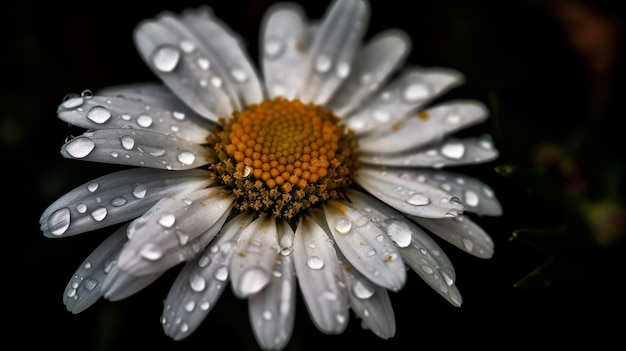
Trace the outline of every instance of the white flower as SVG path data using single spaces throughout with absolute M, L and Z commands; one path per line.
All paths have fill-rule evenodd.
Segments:
M 162 319 L 165 332 L 176 340 L 189 336 L 206 317 L 229 283 L 235 296 L 248 299 L 251 324 L 260 347 L 283 349 L 292 335 L 298 286 L 314 324 L 324 333 L 339 334 L 347 327 L 350 308 L 380 338 L 394 337 L 396 321 L 387 291 L 399 291 L 406 282 L 406 265 L 454 306 L 462 305 L 451 262 L 430 234 L 434 234 L 477 257 L 490 258 L 494 244 L 488 235 L 465 214 L 501 215 L 501 207 L 491 188 L 474 178 L 449 171 L 453 166 L 491 162 L 498 155 L 488 136 L 455 139 L 454 132 L 485 120 L 488 111 L 479 101 L 461 100 L 432 104 L 433 100 L 462 82 L 462 75 L 450 69 L 409 67 L 399 70 L 410 48 L 410 40 L 401 30 L 384 31 L 362 44 L 369 12 L 368 2 L 353 0 L 337 0 L 318 25 L 311 25 L 297 4 L 277 4 L 267 12 L 261 33 L 261 75 L 257 72 L 238 38 L 205 7 L 179 14 L 165 13 L 138 26 L 134 39 L 140 55 L 163 83 L 111 87 L 94 94 L 68 97 L 59 107 L 58 116 L 64 121 L 89 130 L 63 144 L 61 153 L 66 158 L 134 166 L 84 183 L 53 203 L 40 217 L 41 229 L 46 237 L 65 237 L 111 226 L 113 233 L 82 264 L 68 284 L 63 298 L 68 310 L 78 314 L 102 297 L 118 301 L 140 291 L 176 265 L 184 264 L 166 299 Z

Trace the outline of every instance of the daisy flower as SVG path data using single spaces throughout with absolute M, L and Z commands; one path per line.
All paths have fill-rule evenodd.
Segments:
M 501 207 L 492 189 L 478 179 L 450 171 L 454 166 L 479 164 L 493 160 L 499 155 L 488 135 L 458 138 L 453 133 L 486 120 L 489 112 L 481 102 L 470 100 L 439 102 L 438 97 L 464 81 L 461 74 L 449 68 L 402 66 L 412 43 L 404 32 L 390 29 L 364 40 L 369 14 L 368 2 L 356 0 L 335 0 L 319 22 L 309 22 L 302 7 L 294 3 L 276 4 L 267 11 L 261 29 L 258 71 L 238 37 L 205 6 L 177 14 L 166 12 L 139 24 L 133 35 L 139 54 L 161 82 L 111 87 L 68 97 L 58 106 L 58 118 L 87 131 L 66 141 L 60 151 L 65 158 L 129 166 L 80 185 L 48 206 L 39 222 L 45 237 L 60 238 L 107 228 L 113 233 L 82 262 L 65 289 L 64 302 L 70 312 L 79 313 L 100 299 L 119 300 L 136 293 L 179 264 L 180 270 L 165 300 L 161 321 L 165 333 L 176 340 L 188 337 L 201 324 L 228 286 L 238 298 L 248 300 L 251 325 L 260 348 L 281 349 L 288 345 L 294 325 L 296 299 L 301 296 L 316 327 L 325 334 L 339 334 L 347 327 L 351 310 L 364 326 L 383 339 L 394 337 L 395 321 L 389 293 L 401 290 L 411 270 L 454 306 L 462 306 L 453 266 L 433 235 L 479 258 L 492 257 L 494 242 L 468 215 L 501 215 Z

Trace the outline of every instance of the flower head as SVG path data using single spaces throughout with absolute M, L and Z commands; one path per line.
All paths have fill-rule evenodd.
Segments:
M 412 67 L 400 68 L 410 48 L 410 40 L 401 30 L 384 31 L 364 42 L 370 5 L 362 0 L 334 0 L 321 22 L 313 27 L 298 4 L 277 4 L 266 13 L 261 33 L 260 73 L 254 66 L 237 37 L 205 7 L 176 14 L 164 13 L 137 26 L 134 37 L 138 52 L 163 84 L 144 83 L 106 88 L 94 94 L 70 96 L 58 106 L 59 118 L 88 131 L 67 141 L 60 152 L 69 159 L 133 166 L 80 185 L 50 205 L 40 217 L 41 231 L 50 238 L 66 237 L 110 226 L 112 234 L 87 257 L 68 284 L 63 298 L 68 310 L 78 314 L 102 297 L 112 300 L 124 299 L 146 287 L 178 264 L 183 265 L 165 301 L 161 325 L 174 340 L 188 337 L 203 321 L 228 285 L 237 297 L 248 299 L 252 328 L 261 348 L 282 349 L 291 338 L 298 287 L 316 328 L 327 334 L 342 333 L 348 322 L 350 309 L 363 321 L 363 325 L 382 338 L 394 337 L 395 319 L 388 292 L 401 290 L 406 281 L 406 265 L 454 306 L 462 305 L 452 264 L 431 234 L 436 235 L 476 257 L 487 258 L 493 255 L 493 240 L 465 214 L 500 215 L 502 209 L 491 188 L 477 179 L 450 171 L 455 166 L 491 162 L 498 154 L 489 137 L 457 138 L 452 134 L 488 118 L 485 106 L 478 101 L 462 100 L 434 103 L 435 99 L 462 82 L 462 75 L 452 69 Z

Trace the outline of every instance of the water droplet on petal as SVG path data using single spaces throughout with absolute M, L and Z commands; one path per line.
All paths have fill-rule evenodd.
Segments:
M 215 278 L 220 281 L 226 281 L 226 278 L 227 280 L 229 274 L 228 269 L 226 266 L 222 265 L 216 270 L 215 274 Z
M 147 128 L 151 126 L 153 122 L 153 120 L 151 116 L 147 115 L 144 114 L 139 116 L 136 121 L 138 125 L 144 128 Z
M 404 98 L 409 101 L 413 101 L 422 100 L 428 97 L 430 94 L 428 87 L 424 85 L 419 83 L 415 83 L 408 86 L 404 93 Z
M 194 163 L 193 162 L 195 161 L 195 156 L 192 152 L 186 151 L 179 153 L 177 157 L 178 161 L 179 161 L 185 165 L 189 165 Z
M 190 285 L 191 289 L 197 292 L 203 291 L 204 290 L 206 286 L 206 282 L 204 278 L 202 276 L 198 275 L 193 275 L 190 279 Z
M 210 63 L 208 59 L 201 57 L 199 58 L 198 58 L 196 62 L 200 69 L 207 71 L 210 69 Z
M 72 97 L 62 103 L 62 107 L 68 109 L 70 109 L 75 108 L 80 106 L 84 103 L 84 99 L 81 97 Z
M 461 240 L 466 251 L 471 252 L 473 249 L 473 242 L 469 239 L 465 238 Z
M 269 281 L 270 277 L 265 270 L 258 268 L 251 268 L 242 274 L 239 288 L 242 293 L 247 296 L 248 295 L 253 294 L 261 290 Z
M 114 197 L 111 201 L 110 204 L 115 207 L 120 207 L 126 204 L 127 202 L 127 201 L 124 197 L 120 196 L 116 196 L 118 197 Z
M 106 217 L 108 212 L 106 208 L 104 207 L 96 207 L 91 213 L 92 218 L 96 221 L 100 222 L 101 221 Z
M 360 299 L 366 299 L 372 297 L 375 292 L 375 290 L 369 285 L 363 284 L 361 280 L 357 280 L 352 289 L 353 292 L 356 297 Z
M 350 74 L 351 68 L 349 63 L 345 62 L 342 62 L 338 64 L 337 69 L 337 75 L 341 78 L 345 78 Z
M 446 144 L 441 148 L 441 153 L 445 156 L 452 159 L 459 159 L 464 156 L 465 151 L 465 147 L 462 143 L 458 142 L 450 142 Z
M 180 59 L 181 54 L 179 50 L 175 47 L 171 45 L 166 44 L 156 49 L 152 56 L 152 63 L 159 71 L 167 73 L 168 72 L 172 72 L 176 67 Z
M 84 286 L 88 291 L 92 291 L 97 286 L 98 282 L 97 280 L 91 279 L 89 278 L 85 280 L 83 284 Z
M 135 144 L 135 143 L 134 139 L 130 136 L 123 136 L 120 140 L 123 148 L 127 150 L 132 150 Z
M 242 83 L 246 82 L 248 79 L 249 78 L 247 73 L 244 70 L 240 69 L 233 69 L 231 72 L 232 76 L 234 77 L 237 82 Z
M 142 184 L 137 184 L 133 189 L 133 196 L 140 199 L 145 197 L 147 192 L 147 188 Z
M 66 207 L 59 209 L 52 213 L 48 219 L 48 226 L 52 234 L 57 236 L 61 235 L 66 232 L 70 225 L 70 209 Z
M 429 198 L 421 194 L 415 193 L 417 194 L 413 194 L 407 201 L 408 203 L 415 206 L 421 206 L 428 205 L 430 202 Z
M 172 214 L 165 214 L 159 218 L 158 223 L 165 228 L 170 228 L 174 225 L 175 221 L 175 216 Z
M 265 43 L 264 49 L 268 59 L 274 59 L 276 58 L 284 52 L 285 46 L 283 41 L 277 38 L 268 38 Z
M 81 158 L 85 157 L 91 153 L 95 147 L 94 141 L 86 137 L 79 137 L 72 140 L 65 146 L 65 150 L 74 158 Z
M 391 218 L 384 221 L 383 224 L 389 237 L 395 242 L 398 247 L 404 248 L 408 246 L 411 242 L 412 237 L 411 232 L 409 225 L 405 222 L 400 220 Z
M 94 122 L 98 124 L 102 124 L 109 120 L 111 116 L 112 116 L 110 111 L 104 107 L 102 106 L 93 106 L 87 114 L 87 118 Z
M 184 309 L 188 312 L 192 312 L 194 310 L 195 306 L 195 302 L 193 301 L 188 301 L 185 305 Z
M 339 219 L 335 224 L 335 228 L 338 232 L 342 234 L 346 234 L 350 232 L 352 225 L 351 221 L 345 218 L 344 218 Z
M 311 256 L 307 261 L 307 266 L 312 269 L 318 270 L 323 268 L 324 264 L 323 260 L 320 257 L 316 256 Z
M 474 207 L 478 205 L 479 201 L 479 197 L 474 191 L 470 190 L 466 190 L 464 194 L 465 203 L 470 206 Z
M 163 253 L 161 249 L 156 245 L 152 243 L 148 243 L 143 246 L 143 247 L 140 252 L 140 255 L 146 259 L 151 261 L 155 261 L 160 259 L 162 257 Z
M 328 56 L 322 55 L 316 59 L 315 64 L 315 68 L 318 72 L 323 73 L 327 72 L 331 69 L 332 61 Z
M 99 184 L 96 182 L 90 182 L 87 187 L 88 191 L 92 193 L 96 191 L 99 187 Z

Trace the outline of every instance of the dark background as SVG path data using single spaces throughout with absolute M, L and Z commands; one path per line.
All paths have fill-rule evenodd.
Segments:
M 294 334 L 286 350 L 310 350 L 339 345 L 396 349 L 456 346 L 492 348 L 571 346 L 587 340 L 596 346 L 624 344 L 624 231 L 608 242 L 595 237 L 583 212 L 571 204 L 574 198 L 592 203 L 608 197 L 623 206 L 622 130 L 618 122 L 625 114 L 617 106 L 623 93 L 619 58 L 610 70 L 609 99 L 594 100 L 596 89 L 587 63 L 566 39 L 565 28 L 540 2 L 516 0 L 371 1 L 370 35 L 391 26 L 405 30 L 414 41 L 408 64 L 452 67 L 466 74 L 466 84 L 451 93 L 451 97 L 476 98 L 488 105 L 492 115 L 487 123 L 470 131 L 490 133 L 502 154 L 498 161 L 461 171 L 480 178 L 493 187 L 505 210 L 499 218 L 474 218 L 496 242 L 495 256 L 489 260 L 476 259 L 441 241 L 442 246 L 454 263 L 464 305 L 455 309 L 424 284 L 416 274 L 410 274 L 405 289 L 391 295 L 397 322 L 396 336 L 385 342 L 361 327 L 355 317 L 341 336 L 329 336 L 317 331 L 309 319 L 300 294 Z M 21 347 L 82 350 L 115 350 L 133 347 L 182 349 L 197 348 L 257 349 L 247 315 L 247 303 L 226 292 L 198 330 L 186 340 L 175 342 L 163 334 L 159 320 L 164 300 L 177 268 L 137 295 L 116 303 L 102 300 L 77 316 L 67 312 L 62 302 L 63 290 L 76 268 L 105 236 L 106 231 L 64 239 L 46 239 L 39 230 L 38 217 L 51 202 L 74 187 L 111 170 L 111 166 L 66 160 L 58 153 L 66 137 L 82 133 L 56 118 L 56 109 L 67 93 L 156 79 L 136 52 L 131 37 L 135 24 L 164 10 L 177 11 L 206 3 L 245 40 L 253 59 L 257 59 L 259 27 L 263 12 L 274 0 L 207 1 L 155 1 L 143 4 L 115 0 L 103 2 L 5 2 L 2 17 L 0 124 L 4 180 L 2 217 L 4 240 L 4 298 L 5 342 L 14 341 Z M 566 149 L 581 133 L 587 144 L 573 152 L 590 190 L 579 196 L 570 196 L 571 176 L 563 178 L 562 157 L 556 156 L 556 166 L 537 161 L 537 147 L 547 140 Z M 309 18 L 319 18 L 330 1 L 304 1 Z M 604 192 L 607 174 L 618 173 L 617 187 Z M 611 18 L 622 22 L 621 13 L 600 1 Z M 591 110 L 599 103 L 605 110 Z

